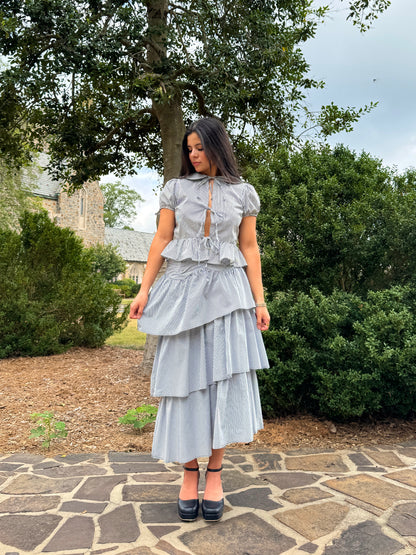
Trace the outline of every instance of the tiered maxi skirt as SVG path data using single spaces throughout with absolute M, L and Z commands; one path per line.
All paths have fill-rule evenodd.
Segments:
M 222 448 L 231 443 L 252 441 L 254 435 L 263 425 L 256 370 L 269 367 L 261 333 L 256 327 L 255 305 L 245 270 L 241 267 L 185 261 L 181 262 L 169 260 L 165 274 L 154 286 L 149 296 L 149 300 L 139 324 L 140 330 L 159 336 L 151 381 L 151 396 L 161 397 L 154 433 L 152 456 L 165 461 L 183 463 L 199 457 L 209 457 L 214 449 Z

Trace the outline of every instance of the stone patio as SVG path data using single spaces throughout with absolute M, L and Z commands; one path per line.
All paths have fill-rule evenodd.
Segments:
M 133 453 L 83 454 L 51 458 L 21 453 L 0 456 L 0 555 L 58 554 L 63 555 L 157 555 L 268 555 L 313 553 L 319 555 L 416 555 L 416 441 L 404 444 L 340 451 L 291 451 L 283 453 L 228 450 L 224 465 L 223 480 L 226 500 L 223 519 L 217 523 L 207 523 L 200 517 L 193 524 L 178 521 L 176 503 L 181 481 L 181 466 L 157 462 L 147 454 Z M 202 471 L 200 484 L 201 496 L 204 487 Z

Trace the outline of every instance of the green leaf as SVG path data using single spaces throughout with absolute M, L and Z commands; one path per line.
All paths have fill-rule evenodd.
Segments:
M 44 426 L 40 426 L 36 428 L 31 430 L 31 434 L 30 434 L 29 438 L 36 438 L 45 435 L 45 431 L 46 431 Z
M 139 420 L 138 419 L 134 425 L 135 428 L 142 428 L 147 424 L 154 422 L 155 418 L 152 416 L 147 416 L 149 417 L 144 417 Z
M 156 415 L 158 410 L 157 407 L 150 405 L 141 405 L 141 406 L 136 408 L 135 411 L 135 412 L 139 414 L 144 413 L 155 415 Z

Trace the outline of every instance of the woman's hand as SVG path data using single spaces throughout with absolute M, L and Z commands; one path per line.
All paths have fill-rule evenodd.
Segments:
M 144 309 L 148 301 L 148 294 L 145 292 L 139 291 L 138 295 L 134 299 L 130 306 L 130 312 L 129 317 L 132 319 L 140 319 L 142 315 Z
M 268 330 L 270 321 L 270 316 L 267 307 L 256 307 L 257 328 L 262 331 Z

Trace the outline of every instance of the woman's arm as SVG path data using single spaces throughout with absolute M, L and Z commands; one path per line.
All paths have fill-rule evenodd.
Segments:
M 164 208 L 160 210 L 160 218 L 158 228 L 150 248 L 145 272 L 142 281 L 140 291 L 133 301 L 130 306 L 130 318 L 135 319 L 140 319 L 148 300 L 148 295 L 150 288 L 154 282 L 164 260 L 161 254 L 163 250 L 172 239 L 175 225 L 175 214 L 173 210 Z
M 247 263 L 246 273 L 248 278 L 255 302 L 258 304 L 264 303 L 264 294 L 262 281 L 260 256 L 256 234 L 256 217 L 252 216 L 247 216 L 242 219 L 239 231 L 239 247 Z M 269 328 L 270 317 L 266 306 L 261 307 L 256 307 L 257 327 L 263 331 Z

